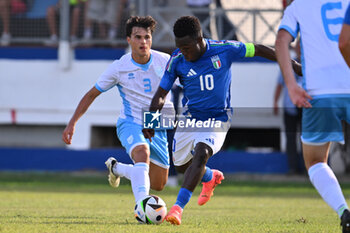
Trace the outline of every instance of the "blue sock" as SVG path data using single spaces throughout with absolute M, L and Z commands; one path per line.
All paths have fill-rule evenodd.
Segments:
M 178 194 L 177 199 L 175 205 L 181 206 L 182 210 L 189 201 L 192 195 L 192 192 L 185 188 L 181 188 Z
M 201 182 L 207 182 L 211 180 L 213 176 L 213 172 L 212 171 L 209 167 L 205 167 L 206 170 L 201 180 Z

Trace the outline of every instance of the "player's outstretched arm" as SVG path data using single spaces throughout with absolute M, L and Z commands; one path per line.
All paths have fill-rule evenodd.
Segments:
M 277 61 L 276 52 L 275 54 L 275 49 L 272 48 L 261 44 L 254 44 L 255 48 L 255 56 L 259 56 L 273 61 Z M 296 61 L 292 59 L 291 60 L 292 68 L 297 75 L 302 76 L 302 69 L 301 64 Z
M 289 95 L 294 105 L 298 107 L 311 107 L 311 104 L 307 101 L 312 98 L 307 94 L 307 92 L 298 85 L 292 71 L 292 65 L 289 50 L 289 46 L 293 38 L 287 31 L 282 29 L 278 32 L 275 44 L 276 52 L 277 59 L 284 79 L 287 87 Z
M 350 67 L 350 25 L 344 23 L 342 27 L 341 33 L 339 37 L 339 48 L 348 66 Z
M 167 91 L 160 87 L 159 86 L 151 102 L 151 104 L 149 110 L 151 111 L 155 111 L 159 110 L 159 111 L 163 108 L 166 98 L 168 91 Z M 143 129 L 142 131 L 145 137 L 146 138 L 147 138 L 151 141 L 152 141 L 151 139 L 154 135 L 154 129 Z
M 76 123 L 80 118 L 87 110 L 96 97 L 101 93 L 99 90 L 94 87 L 93 87 L 86 93 L 79 103 L 72 117 L 63 132 L 62 136 L 62 140 L 67 144 L 71 144 L 73 133 L 74 135 L 75 127 Z

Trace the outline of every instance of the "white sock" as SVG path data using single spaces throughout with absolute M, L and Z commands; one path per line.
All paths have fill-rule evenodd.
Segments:
M 116 166 L 113 167 L 113 173 L 117 174 L 122 177 L 126 177 L 127 179 L 131 180 L 131 176 L 132 170 L 134 166 L 131 164 L 125 164 L 118 162 Z
M 149 165 L 146 163 L 139 162 L 134 164 L 131 174 L 131 183 L 136 203 L 140 198 L 146 197 L 145 196 L 149 195 L 150 186 L 149 171 Z
M 329 206 L 335 210 L 340 217 L 345 209 L 348 209 L 348 207 L 337 179 L 334 174 L 330 167 L 325 163 L 317 163 L 309 168 L 308 172 L 311 182 L 317 190 L 323 199 Z

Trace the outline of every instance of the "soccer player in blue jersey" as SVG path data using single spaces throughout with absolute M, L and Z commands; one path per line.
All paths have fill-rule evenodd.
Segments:
M 183 87 L 184 98 L 183 103 L 186 110 L 184 114 L 190 119 L 194 119 L 198 122 L 214 119 L 223 124 L 204 130 L 196 127 L 190 130 L 177 128 L 174 138 L 174 163 L 178 171 L 184 173 L 184 181 L 180 190 L 175 204 L 166 216 L 166 220 L 171 223 L 177 225 L 181 224 L 182 213 L 185 206 L 189 201 L 198 182 L 203 181 L 203 188 L 198 201 L 199 206 L 205 204 L 210 198 L 216 185 L 224 178 L 220 171 L 209 169 L 206 165 L 209 158 L 220 150 L 224 142 L 227 132 L 230 127 L 230 116 L 232 111 L 230 106 L 231 62 L 247 57 L 260 56 L 276 61 L 274 50 L 266 46 L 234 41 L 216 41 L 203 38 L 200 24 L 198 18 L 191 16 L 183 16 L 176 21 L 173 28 L 177 50 L 174 51 L 168 63 L 159 87 L 151 102 L 150 111 L 156 111 L 162 108 L 166 97 L 174 82 L 178 78 Z M 153 137 L 154 129 L 144 129 L 145 138 Z M 299 63 L 292 61 L 294 67 L 301 72 Z
M 350 3 L 347 9 L 343 23 L 342 29 L 339 38 L 339 48 L 348 66 L 350 67 Z
M 350 232 L 350 212 L 338 181 L 332 170 L 327 164 L 330 145 L 332 141 L 344 142 L 344 138 L 341 121 L 344 120 L 350 123 L 350 70 L 340 52 L 338 48 L 338 42 L 341 26 L 345 13 L 350 1 L 346 0 L 331 1 L 327 0 L 295 0 L 285 9 L 276 40 L 276 55 L 292 102 L 299 107 L 303 107 L 302 122 L 302 133 L 301 137 L 305 164 L 310 180 L 323 199 L 340 217 L 343 232 Z M 288 50 L 290 44 L 297 36 L 299 31 L 301 39 L 301 52 L 303 72 L 303 87 L 297 86 L 290 64 L 290 56 Z

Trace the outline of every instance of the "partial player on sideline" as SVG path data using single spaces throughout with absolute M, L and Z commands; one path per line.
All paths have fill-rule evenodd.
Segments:
M 349 0 L 330 1 L 322 0 L 295 0 L 286 8 L 277 36 L 275 46 L 279 64 L 293 104 L 303 108 L 302 119 L 302 133 L 301 137 L 305 164 L 311 182 L 324 200 L 340 217 L 343 232 L 350 232 L 350 212 L 338 181 L 332 170 L 327 164 L 330 145 L 332 141 L 344 142 L 341 120 L 345 120 L 350 124 L 350 70 L 339 51 L 338 42 L 340 31 L 346 9 L 349 5 Z M 302 49 L 303 88 L 296 83 L 290 64 L 289 45 L 297 36 L 300 32 Z

